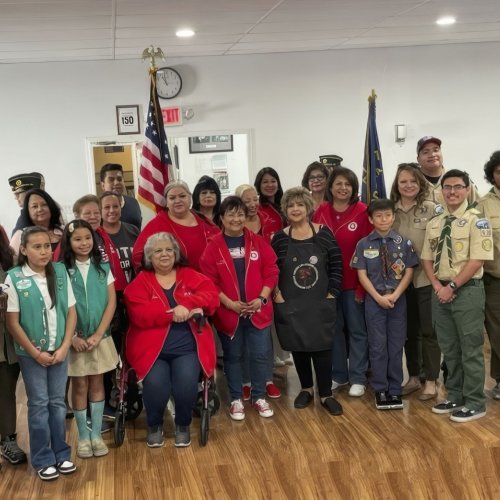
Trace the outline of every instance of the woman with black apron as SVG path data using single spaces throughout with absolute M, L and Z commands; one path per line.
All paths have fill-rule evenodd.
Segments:
M 336 295 L 340 292 L 342 279 L 342 262 L 340 250 L 332 233 L 327 227 L 310 223 L 309 216 L 313 208 L 313 199 L 305 188 L 297 187 L 285 192 L 282 199 L 282 208 L 290 225 L 275 235 L 272 241 L 272 245 L 278 257 L 278 266 L 280 270 L 279 283 L 273 296 L 275 303 L 275 321 L 278 337 L 283 348 L 291 351 L 302 388 L 294 403 L 295 408 L 305 408 L 314 400 L 313 376 L 311 362 L 314 367 L 321 404 L 333 415 L 342 415 L 342 406 L 332 397 L 331 382 L 332 348 L 336 314 Z

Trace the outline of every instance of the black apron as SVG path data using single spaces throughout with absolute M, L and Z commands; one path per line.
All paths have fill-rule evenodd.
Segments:
M 275 325 L 280 344 L 284 350 L 310 352 L 332 349 L 336 315 L 336 300 L 332 298 L 327 299 L 329 282 L 327 268 L 327 256 L 318 243 L 316 233 L 312 225 L 313 236 L 311 240 L 293 240 L 291 226 L 289 234 L 289 245 L 284 262 L 280 270 L 279 287 L 285 302 L 275 304 Z

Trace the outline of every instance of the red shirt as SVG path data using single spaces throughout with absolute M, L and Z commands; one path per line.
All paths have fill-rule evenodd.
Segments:
M 197 226 L 184 226 L 173 221 L 168 215 L 168 211 L 162 211 L 146 225 L 139 235 L 134 245 L 132 261 L 133 266 L 136 271 L 141 267 L 144 250 L 144 246 L 148 238 L 153 234 L 160 232 L 168 232 L 174 235 L 179 244 L 181 252 L 187 259 L 190 266 L 195 270 L 199 270 L 199 260 L 208 242 L 215 234 L 220 233 L 220 229 L 216 226 L 207 222 L 192 211 L 192 213 L 197 222 Z
M 358 201 L 348 207 L 347 211 L 341 212 L 335 211 L 331 203 L 327 202 L 322 203 L 314 213 L 312 220 L 314 222 L 326 225 L 333 233 L 341 250 L 343 263 L 343 277 L 342 290 L 355 289 L 357 297 L 364 297 L 364 291 L 358 280 L 357 270 L 350 268 L 350 262 L 359 240 L 371 233 L 373 227 L 368 218 L 367 207 L 364 203 Z

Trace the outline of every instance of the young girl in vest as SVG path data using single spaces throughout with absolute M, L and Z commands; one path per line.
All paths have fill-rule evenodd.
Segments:
M 8 299 L 7 310 L 7 327 L 14 339 L 16 351 L 28 398 L 28 423 L 30 443 L 31 462 L 41 480 L 50 480 L 58 478 L 60 474 L 68 474 L 76 471 L 76 466 L 70 461 L 71 448 L 65 441 L 65 424 L 66 406 L 64 401 L 67 378 L 68 361 L 67 357 L 76 323 L 75 299 L 65 266 L 61 263 L 53 263 L 50 237 L 47 230 L 37 226 L 25 228 L 22 234 L 17 267 L 10 270 L 6 279 Z
M 67 225 L 63 233 L 61 249 L 61 258 L 69 273 L 76 300 L 77 322 L 75 333 L 72 339 L 69 355 L 69 374 L 72 378 L 72 403 L 79 434 L 77 456 L 83 458 L 103 456 L 108 453 L 108 449 L 101 437 L 101 429 L 105 398 L 104 393 L 103 374 L 116 368 L 118 357 L 113 340 L 109 333 L 109 328 L 116 306 L 116 299 L 113 276 L 108 263 L 103 263 L 95 235 L 89 223 L 83 220 L 74 220 Z M 87 400 L 90 404 L 91 430 L 87 428 Z

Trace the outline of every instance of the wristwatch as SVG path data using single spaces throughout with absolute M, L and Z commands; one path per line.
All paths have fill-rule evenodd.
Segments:
M 262 305 L 267 305 L 268 301 L 268 299 L 262 296 L 257 297 L 260 299 Z
M 450 281 L 448 284 L 452 290 L 456 291 L 458 288 L 457 284 L 453 281 Z

